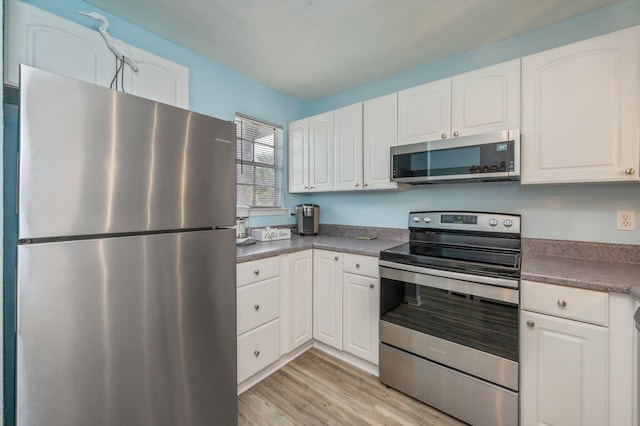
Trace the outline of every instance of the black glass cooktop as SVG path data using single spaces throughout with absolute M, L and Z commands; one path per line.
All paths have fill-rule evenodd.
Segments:
M 504 277 L 519 277 L 520 269 L 520 251 L 507 249 L 457 245 L 437 245 L 421 242 L 412 241 L 380 252 L 380 259 L 385 260 L 424 267 L 449 270 L 459 272 L 482 275 Z

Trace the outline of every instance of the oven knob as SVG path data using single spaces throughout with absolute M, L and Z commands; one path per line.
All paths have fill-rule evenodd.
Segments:
M 424 220 L 425 223 L 429 223 L 431 222 L 431 218 L 427 216 L 425 216 L 423 220 Z
M 493 227 L 497 226 L 498 222 L 495 218 L 491 218 L 493 219 L 490 219 L 488 223 L 489 223 L 489 225 Z
M 506 219 L 503 221 L 503 225 L 506 227 L 511 227 L 513 224 L 512 220 L 508 219 Z
M 412 219 L 413 221 L 417 223 L 420 222 L 420 218 L 418 216 L 414 216 Z

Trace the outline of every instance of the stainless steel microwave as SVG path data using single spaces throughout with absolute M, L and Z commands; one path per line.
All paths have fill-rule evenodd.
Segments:
M 453 139 L 439 140 L 399 146 L 391 148 L 391 180 L 396 182 L 414 184 L 421 184 L 458 181 L 487 181 L 520 180 L 520 129 L 515 129 L 492 133 L 460 137 Z

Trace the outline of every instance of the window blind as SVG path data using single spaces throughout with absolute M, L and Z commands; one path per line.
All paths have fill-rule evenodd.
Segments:
M 280 181 L 282 174 L 282 127 L 240 114 L 236 114 L 237 164 L 237 204 L 257 208 L 268 208 L 281 207 L 281 200 Z

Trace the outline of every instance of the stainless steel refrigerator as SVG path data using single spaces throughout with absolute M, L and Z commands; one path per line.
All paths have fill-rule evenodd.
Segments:
M 18 425 L 228 425 L 236 423 L 236 308 L 234 224 L 236 198 L 235 131 L 232 123 L 25 66 L 21 67 L 20 116 L 16 360 L 16 420 Z

